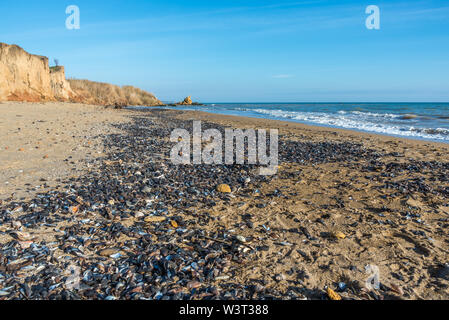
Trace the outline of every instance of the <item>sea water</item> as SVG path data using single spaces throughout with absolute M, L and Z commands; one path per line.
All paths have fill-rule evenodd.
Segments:
M 449 103 L 209 103 L 202 106 L 179 106 L 172 109 L 197 110 L 221 114 L 253 117 L 297 122 L 307 124 L 355 130 L 380 134 L 449 143 Z

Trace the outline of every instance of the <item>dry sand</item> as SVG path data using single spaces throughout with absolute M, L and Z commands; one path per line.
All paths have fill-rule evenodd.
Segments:
M 0 200 L 4 200 L 14 194 L 14 199 L 29 198 L 39 192 L 58 187 L 58 180 L 77 175 L 88 166 L 89 159 L 101 157 L 104 153 L 101 135 L 111 133 L 115 130 L 110 124 L 120 121 L 126 121 L 125 112 L 105 112 L 104 107 L 77 104 L 61 103 L 30 103 L 9 102 L 0 104 Z

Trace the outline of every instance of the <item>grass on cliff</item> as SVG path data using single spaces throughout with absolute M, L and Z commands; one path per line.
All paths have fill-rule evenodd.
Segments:
M 131 105 L 148 106 L 156 106 L 162 104 L 153 94 L 131 86 L 124 86 L 122 87 L 106 83 L 95 82 L 87 80 L 69 79 L 69 82 L 73 91 L 80 96 L 81 100 L 86 103 L 104 105 L 110 105 L 119 104 L 133 106 Z

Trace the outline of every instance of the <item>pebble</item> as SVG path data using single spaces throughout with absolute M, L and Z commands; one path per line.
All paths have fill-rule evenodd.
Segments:
M 231 193 L 231 189 L 229 185 L 225 184 L 221 184 L 217 186 L 217 191 L 221 193 Z
M 334 237 L 338 239 L 345 239 L 346 237 L 346 236 L 343 232 L 339 231 L 338 231 L 334 233 Z

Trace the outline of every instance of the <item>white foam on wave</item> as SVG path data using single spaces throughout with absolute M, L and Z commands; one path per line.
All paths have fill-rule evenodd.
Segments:
M 382 134 L 421 138 L 425 139 L 449 141 L 449 130 L 442 128 L 417 128 L 413 126 L 405 124 L 398 124 L 397 120 L 402 115 L 392 114 L 385 114 L 368 112 L 354 111 L 340 111 L 336 113 L 312 112 L 288 111 L 277 109 L 278 110 L 260 109 L 247 109 L 241 110 L 266 115 L 270 117 L 288 119 L 301 122 L 324 125 L 328 126 L 359 130 Z M 388 123 L 393 121 L 396 119 L 395 123 Z

